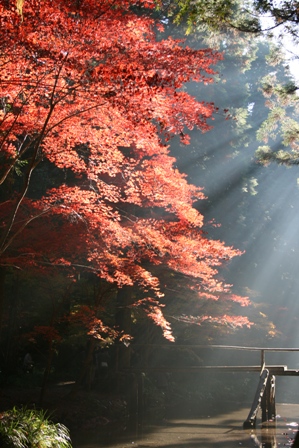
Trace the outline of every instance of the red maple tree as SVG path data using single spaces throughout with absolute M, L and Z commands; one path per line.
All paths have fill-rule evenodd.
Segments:
M 194 202 L 204 198 L 202 190 L 188 183 L 185 175 L 177 170 L 167 142 L 174 135 L 180 135 L 183 143 L 188 143 L 187 130 L 196 127 L 204 132 L 210 129 L 207 120 L 213 117 L 214 105 L 197 101 L 182 89 L 187 81 L 210 83 L 213 71 L 210 67 L 222 56 L 210 50 L 194 50 L 173 39 L 156 40 L 155 23 L 149 16 L 135 12 L 153 6 L 150 1 L 124 0 L 107 1 L 26 0 L 20 14 L 20 5 L 0 0 L 0 144 L 1 148 L 0 189 L 0 223 L 1 227 L 0 266 L 43 268 L 60 267 L 91 270 L 104 279 L 121 287 L 125 285 L 139 285 L 144 291 L 144 299 L 135 304 L 146 308 L 150 316 L 163 330 L 166 337 L 172 339 L 169 325 L 162 314 L 159 300 L 162 295 L 158 276 L 152 274 L 149 265 L 164 265 L 196 280 L 199 296 L 207 298 L 230 293 L 229 286 L 217 279 L 217 268 L 240 252 L 219 241 L 210 240 L 203 232 L 203 216 L 193 207 Z M 57 177 L 47 183 L 47 168 L 56 169 Z

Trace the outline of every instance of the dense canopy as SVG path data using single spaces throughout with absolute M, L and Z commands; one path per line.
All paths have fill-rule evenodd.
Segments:
M 145 291 L 141 304 L 146 304 L 149 314 L 164 330 L 164 334 L 170 338 L 169 326 L 161 313 L 159 300 L 162 296 L 158 275 L 153 275 L 150 266 L 161 265 L 195 279 L 199 296 L 207 298 L 229 295 L 230 287 L 217 278 L 217 268 L 240 252 L 219 241 L 209 239 L 203 231 L 203 216 L 193 206 L 194 202 L 205 198 L 200 188 L 189 184 L 185 175 L 178 171 L 167 143 L 173 135 L 180 135 L 182 145 L 189 142 L 188 129 L 199 128 L 204 132 L 209 130 L 215 106 L 196 100 L 182 88 L 187 81 L 210 83 L 214 72 L 211 67 L 222 56 L 211 50 L 194 50 L 173 39 L 156 41 L 154 20 L 138 13 L 139 9 L 152 7 L 151 3 L 134 1 L 96 2 L 89 0 L 74 2 L 59 0 L 40 2 L 27 0 L 20 10 L 1 1 L 0 21 L 1 78 L 0 82 L 1 198 L 0 216 L 2 229 L 0 249 L 0 262 L 2 267 L 45 269 L 62 266 L 72 272 L 77 269 L 89 270 L 119 287 L 138 285 Z M 248 303 L 240 298 L 242 304 Z

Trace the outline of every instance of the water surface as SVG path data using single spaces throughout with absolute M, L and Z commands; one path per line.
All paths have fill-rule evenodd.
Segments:
M 276 422 L 263 427 L 258 419 L 255 431 L 243 430 L 243 423 L 247 416 L 250 409 L 250 405 L 236 405 L 235 409 L 231 405 L 225 410 L 215 410 L 211 413 L 183 417 L 177 409 L 177 416 L 173 415 L 166 418 L 155 424 L 145 421 L 133 431 L 129 432 L 124 430 L 116 432 L 107 427 L 105 431 L 91 431 L 73 435 L 73 442 L 74 448 L 98 448 L 102 447 L 121 448 L 145 448 L 150 447 L 173 448 L 232 448 L 236 447 L 249 448 L 257 447 L 264 448 L 290 447 L 298 427 L 299 417 L 299 404 L 277 404 L 277 417 Z

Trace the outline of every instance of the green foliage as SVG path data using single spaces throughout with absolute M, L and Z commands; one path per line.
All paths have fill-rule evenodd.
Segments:
M 283 83 L 278 81 L 276 74 L 272 72 L 268 75 L 262 78 L 261 83 L 261 88 L 263 93 L 266 98 L 271 98 L 272 96 L 274 100 L 284 106 L 288 106 L 292 105 L 294 107 L 298 102 L 299 98 L 297 94 L 296 95 L 297 88 L 293 80 L 294 79 L 286 79 Z
M 278 125 L 279 121 L 282 120 L 285 116 L 285 111 L 283 108 L 279 107 L 274 107 L 269 113 L 267 118 L 262 124 L 260 128 L 257 132 L 257 139 L 266 143 L 268 142 L 269 138 L 271 138 L 275 139 L 276 132 Z
M 295 1 L 285 1 L 277 3 L 272 0 L 249 0 L 245 1 L 235 0 L 214 0 L 210 1 L 200 0 L 196 1 L 190 0 L 175 0 L 169 9 L 171 16 L 173 14 L 175 23 L 182 23 L 184 20 L 187 25 L 187 33 L 190 33 L 199 23 L 204 23 L 212 30 L 224 30 L 235 29 L 247 33 L 265 33 L 272 36 L 272 29 L 277 29 L 280 34 L 288 33 L 295 41 L 298 39 L 299 6 L 299 2 Z M 266 14 L 269 20 L 265 25 L 263 21 Z
M 68 429 L 62 424 L 55 424 L 48 420 L 45 412 L 41 410 L 33 410 L 25 408 L 14 408 L 1 414 L 0 421 L 0 440 L 2 448 L 71 448 L 71 443 Z
M 203 21 L 209 25 L 213 28 L 217 26 L 218 27 L 220 23 L 226 23 L 230 18 L 233 7 L 234 1 L 219 0 L 207 2 L 203 0 L 195 2 L 191 0 L 178 0 L 177 3 L 178 10 L 175 19 L 175 23 L 180 23 L 185 16 L 187 18 L 187 22 L 189 29 L 193 27 L 191 26 L 198 21 Z
M 237 150 L 241 146 L 257 145 L 262 142 L 276 148 L 273 154 L 266 152 L 258 146 L 256 154 L 260 162 L 266 164 L 275 160 L 281 164 L 298 164 L 298 155 L 293 152 L 298 150 L 298 121 L 299 105 L 296 85 L 290 74 L 289 68 L 285 64 L 285 55 L 277 43 L 273 43 L 270 38 L 265 39 L 258 36 L 253 40 L 252 34 L 239 32 L 251 27 L 249 17 L 256 9 L 261 14 L 262 8 L 267 11 L 267 2 L 263 5 L 252 2 L 242 3 L 235 0 L 228 2 L 219 1 L 207 2 L 201 1 L 197 3 L 191 1 L 179 0 L 175 3 L 180 10 L 175 17 L 176 22 L 187 20 L 187 32 L 196 31 L 191 38 L 200 40 L 203 44 L 224 52 L 224 60 L 219 62 L 218 69 L 222 76 L 217 81 L 218 85 L 222 85 L 221 98 L 226 100 L 226 106 L 232 119 L 232 125 L 235 135 L 230 141 L 230 145 Z M 225 85 L 226 79 L 230 79 L 233 69 L 236 73 L 234 85 L 235 91 L 233 96 L 238 98 L 239 105 L 234 103 L 234 107 L 230 106 L 231 99 L 227 94 L 228 89 Z M 247 192 L 249 183 L 245 187 Z M 251 104 L 254 110 L 249 109 Z
M 208 2 L 204 0 L 192 1 L 194 0 L 175 0 L 169 9 L 169 15 L 174 16 L 174 22 L 178 24 L 183 22 L 187 24 L 187 34 L 194 30 L 195 27 L 203 23 L 207 25 L 211 31 L 215 30 L 219 31 L 222 30 L 237 29 L 243 31 L 247 31 L 256 32 L 260 31 L 259 21 L 250 12 L 252 6 L 251 2 L 241 2 L 238 0 L 214 0 Z
M 299 122 L 291 118 L 287 118 L 289 119 L 283 121 L 282 126 L 283 140 L 283 144 L 292 148 L 293 150 L 298 151 L 299 149 Z
M 263 145 L 265 146 L 259 146 L 255 154 L 260 163 L 264 165 L 267 165 L 272 158 L 272 154 L 271 149 L 268 145 Z
M 288 30 L 291 31 L 291 26 L 294 25 L 296 26 L 298 23 L 298 17 L 299 1 L 287 1 L 273 2 L 273 0 L 254 0 L 254 7 L 256 12 L 262 15 L 266 13 L 271 16 L 275 24 L 278 26 L 282 24 L 285 24 L 289 27 Z
M 28 165 L 28 160 L 17 160 L 14 166 L 15 174 L 16 172 L 17 176 L 22 176 L 23 173 L 22 168 Z
M 241 108 L 230 108 L 230 111 L 236 121 L 236 131 L 237 135 L 244 133 L 244 131 L 250 128 L 250 126 L 248 123 L 248 116 L 249 114 L 247 109 Z
M 297 88 L 292 79 L 279 80 L 277 73 L 274 72 L 264 77 L 261 81 L 262 87 L 262 92 L 266 100 L 265 104 L 269 110 L 268 116 L 263 122 L 257 132 L 257 140 L 262 141 L 270 146 L 261 146 L 257 149 L 256 154 L 257 159 L 263 164 L 267 164 L 272 161 L 289 166 L 298 164 L 299 160 L 298 154 L 299 146 L 299 98 L 297 94 Z M 276 149 L 269 149 L 271 147 Z
M 299 165 L 299 159 L 298 154 L 283 150 L 278 150 L 277 152 L 273 152 L 268 146 L 260 146 L 256 152 L 256 156 L 260 163 L 267 166 L 271 162 L 275 162 L 281 165 L 291 166 L 294 165 Z M 298 185 L 298 179 L 297 182 Z

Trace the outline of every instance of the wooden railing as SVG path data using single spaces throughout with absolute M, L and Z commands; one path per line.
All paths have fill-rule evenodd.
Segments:
M 261 407 L 262 415 L 262 423 L 271 420 L 275 423 L 276 415 L 275 390 L 275 376 L 299 376 L 299 369 L 289 369 L 287 365 L 271 365 L 266 363 L 266 353 L 273 352 L 278 352 L 282 353 L 291 352 L 299 352 L 299 348 L 284 348 L 262 347 L 229 346 L 221 345 L 156 345 L 143 345 L 142 347 L 147 349 L 168 348 L 173 350 L 181 348 L 196 349 L 216 349 L 223 350 L 260 352 L 260 364 L 254 365 L 200 365 L 181 367 L 177 368 L 172 366 L 157 366 L 153 367 L 148 365 L 144 366 L 146 371 L 165 371 L 172 372 L 176 371 L 197 372 L 211 369 L 236 372 L 253 371 L 259 372 L 259 380 L 253 403 L 247 418 L 242 426 L 246 429 L 255 427 L 258 411 Z M 130 369 L 132 373 L 135 369 Z M 141 369 L 136 369 L 136 372 Z
M 260 376 L 257 388 L 249 414 L 243 425 L 245 429 L 255 427 L 258 410 L 261 408 L 262 412 L 262 422 L 271 421 L 275 422 L 276 416 L 275 389 L 275 376 L 299 376 L 299 369 L 290 369 L 285 365 L 268 365 L 266 362 L 266 352 L 278 352 L 282 353 L 291 352 L 299 352 L 299 348 L 280 348 L 258 347 L 225 346 L 218 345 L 214 345 L 210 347 L 233 350 L 260 351 Z M 235 369 L 235 371 L 244 370 L 244 366 L 216 366 L 213 368 L 224 368 Z M 256 366 L 245 366 L 246 370 L 256 370 Z M 205 366 L 205 368 L 211 368 L 211 366 Z

